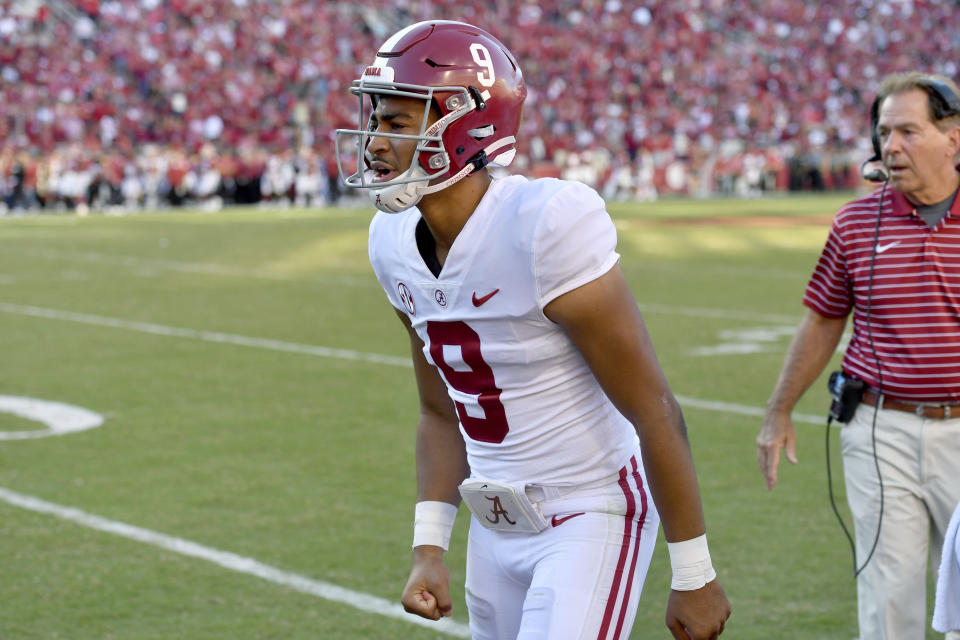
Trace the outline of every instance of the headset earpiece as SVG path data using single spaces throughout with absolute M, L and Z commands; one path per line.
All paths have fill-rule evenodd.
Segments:
M 937 120 L 960 115 L 960 97 L 946 84 L 930 76 L 917 83 L 929 94 L 934 119 Z M 861 174 L 864 179 L 873 182 L 884 182 L 889 178 L 882 165 L 882 146 L 878 130 L 877 132 L 881 99 L 879 95 L 873 102 L 870 110 L 871 136 L 873 155 L 861 165 Z
M 877 130 L 879 117 L 880 97 L 878 96 L 872 103 L 870 111 L 870 116 L 871 138 L 873 151 L 873 155 L 864 162 L 861 166 L 861 174 L 864 179 L 873 182 L 884 182 L 888 179 L 888 175 L 882 165 L 881 141 Z
M 954 116 L 960 115 L 960 96 L 957 96 L 948 85 L 934 78 L 928 78 L 923 84 L 932 100 L 934 119 L 939 120 Z
M 871 125 L 871 138 L 874 155 L 866 162 L 881 161 L 881 141 L 877 130 L 879 117 L 880 97 L 878 96 L 873 102 L 870 109 Z

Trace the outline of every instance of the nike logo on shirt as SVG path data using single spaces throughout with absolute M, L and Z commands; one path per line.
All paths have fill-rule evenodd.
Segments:
M 883 245 L 878 245 L 876 249 L 876 253 L 879 254 L 884 252 L 900 243 L 900 240 L 899 240 Z
M 479 298 L 477 296 L 476 292 L 473 293 L 472 298 L 472 302 L 475 307 L 479 307 L 485 303 L 496 294 L 501 290 L 496 289 L 495 290 Z
M 585 514 L 585 512 L 577 513 L 561 517 L 554 515 L 551 520 L 552 527 L 556 527 L 571 519 Z

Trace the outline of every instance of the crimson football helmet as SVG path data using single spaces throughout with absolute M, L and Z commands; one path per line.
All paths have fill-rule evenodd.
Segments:
M 489 164 L 508 166 L 516 154 L 516 142 L 526 90 L 519 65 L 503 44 L 487 32 L 465 23 L 449 21 L 425 21 L 406 27 L 389 38 L 379 50 L 374 62 L 353 85 L 350 91 L 359 97 L 358 129 L 337 129 L 336 148 L 340 177 L 348 188 L 366 188 L 377 208 L 386 212 L 399 212 L 417 204 L 423 195 L 441 190 Z M 419 135 L 397 134 L 373 131 L 368 126 L 371 111 L 381 95 L 425 100 Z M 410 167 L 392 179 L 377 182 L 367 149 L 374 137 L 414 139 L 417 144 Z M 347 177 L 341 162 L 341 148 L 346 146 L 348 140 L 356 141 L 357 171 Z M 428 120 L 431 105 L 439 110 L 440 118 L 431 125 Z

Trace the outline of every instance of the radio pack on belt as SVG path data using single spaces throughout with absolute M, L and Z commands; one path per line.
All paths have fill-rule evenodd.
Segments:
M 829 412 L 829 418 L 846 424 L 852 418 L 857 407 L 861 401 L 866 385 L 863 381 L 846 375 L 841 371 L 831 372 L 828 382 L 828 387 L 832 400 Z

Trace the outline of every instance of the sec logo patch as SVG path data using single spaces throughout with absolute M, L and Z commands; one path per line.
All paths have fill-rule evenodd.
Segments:
M 416 312 L 416 306 L 412 294 L 407 286 L 402 282 L 398 282 L 397 287 L 399 296 L 402 302 L 411 316 L 415 316 Z

